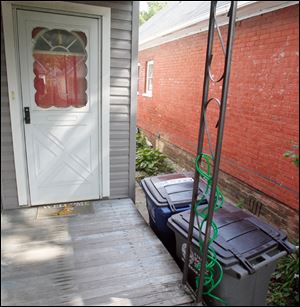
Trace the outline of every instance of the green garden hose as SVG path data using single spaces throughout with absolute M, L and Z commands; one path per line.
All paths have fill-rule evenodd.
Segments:
M 220 283 L 223 277 L 223 269 L 219 262 L 218 262 L 216 253 L 214 249 L 210 246 L 213 241 L 217 238 L 218 234 L 218 228 L 215 222 L 212 220 L 212 226 L 213 232 L 208 242 L 208 249 L 207 256 L 206 271 L 204 277 L 204 288 L 203 295 L 206 295 L 226 305 L 228 304 L 222 299 L 212 294 L 212 293 L 217 287 Z M 202 202 L 204 199 L 208 197 L 208 193 L 212 183 L 211 170 L 211 164 L 212 158 L 207 154 L 202 153 L 201 155 L 197 156 L 196 161 L 196 170 L 206 183 L 206 188 L 201 199 L 196 203 L 196 217 L 199 228 L 199 255 L 201 259 L 202 257 L 203 240 L 201 235 L 203 227 L 207 219 L 208 213 L 207 215 L 208 207 L 203 208 L 205 209 L 198 210 L 199 206 L 203 207 Z M 224 202 L 224 197 L 217 185 L 216 190 L 214 205 L 214 212 L 221 208 Z M 207 167 L 207 172 L 206 172 L 200 168 L 199 163 L 202 159 L 206 160 Z M 201 266 L 201 262 L 198 262 L 195 267 L 199 272 Z M 196 280 L 196 286 L 198 289 L 199 283 L 199 278 L 197 275 Z M 199 217 L 203 218 L 200 224 L 199 222 Z M 218 278 L 214 277 L 218 274 Z

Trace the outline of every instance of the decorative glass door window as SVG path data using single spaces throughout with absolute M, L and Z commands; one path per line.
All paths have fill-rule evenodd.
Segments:
M 66 108 L 72 106 L 77 108 L 84 107 L 87 103 L 87 82 L 86 78 L 87 72 L 87 68 L 86 64 L 87 56 L 86 50 L 87 40 L 86 35 L 82 32 L 68 31 L 60 29 L 54 29 L 50 30 L 46 28 L 39 27 L 32 30 L 33 46 L 33 54 L 34 60 L 33 69 L 35 76 L 34 83 L 35 91 L 35 101 L 38 106 L 42 108 L 48 108 L 52 107 L 61 108 Z

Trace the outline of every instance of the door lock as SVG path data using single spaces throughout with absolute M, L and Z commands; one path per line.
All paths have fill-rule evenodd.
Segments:
M 25 118 L 23 119 L 25 119 L 25 123 L 28 124 L 30 124 L 30 108 L 28 107 L 24 107 Z

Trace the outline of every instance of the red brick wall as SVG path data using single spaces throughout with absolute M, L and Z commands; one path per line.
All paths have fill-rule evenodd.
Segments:
M 299 37 L 298 29 L 299 9 L 298 5 L 237 22 L 233 53 L 233 57 L 222 153 L 221 170 L 243 181 L 257 189 L 295 209 L 298 208 L 299 197 L 298 192 L 299 179 L 298 170 L 288 159 L 283 157 L 284 152 L 290 149 L 293 142 L 299 144 L 299 112 L 298 87 L 299 51 L 298 47 Z M 166 140 L 190 153 L 196 152 L 205 59 L 207 32 L 203 32 L 139 52 L 140 72 L 138 106 L 138 126 L 155 135 L 159 134 Z M 141 96 L 145 88 L 145 69 L 147 60 L 154 60 L 153 98 Z M 217 77 L 224 64 L 220 47 L 216 40 L 214 50 L 213 71 Z M 211 104 L 208 117 L 212 138 L 215 141 L 215 125 L 218 114 L 217 105 Z M 220 95 L 220 84 L 211 85 L 211 96 Z M 209 152 L 206 144 L 205 151 Z M 223 33 L 227 33 L 224 27 Z

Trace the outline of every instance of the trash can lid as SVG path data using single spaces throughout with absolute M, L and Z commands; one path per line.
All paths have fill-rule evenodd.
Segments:
M 255 270 L 247 260 L 262 254 L 279 244 L 281 250 L 293 251 L 287 240 L 286 235 L 273 227 L 269 225 L 252 215 L 226 202 L 214 215 L 214 220 L 218 227 L 219 234 L 215 241 L 210 245 L 216 252 L 219 261 L 224 267 L 228 267 L 240 262 L 251 274 Z M 187 238 L 190 215 L 190 210 L 177 214 L 169 218 L 168 225 L 175 230 L 179 230 Z M 198 245 L 199 226 L 195 218 L 193 236 Z M 205 226 L 203 226 L 203 236 L 205 231 Z M 203 219 L 199 217 L 200 224 Z
M 168 206 L 168 203 L 171 202 L 177 207 L 184 206 L 191 203 L 194 179 L 193 178 L 193 173 L 188 172 L 186 173 L 174 173 L 156 176 L 152 177 L 144 178 L 141 183 L 142 187 L 147 195 L 154 201 L 157 206 Z M 199 193 L 198 199 L 202 197 L 202 192 L 206 186 L 202 181 L 199 185 Z

